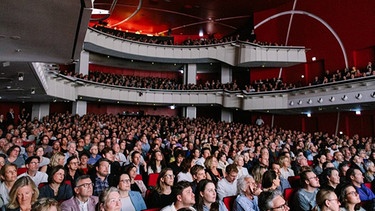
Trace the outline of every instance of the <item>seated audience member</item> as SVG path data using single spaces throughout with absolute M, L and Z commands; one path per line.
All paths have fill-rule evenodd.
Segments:
M 1 182 L 0 185 L 0 195 L 4 205 L 7 205 L 9 202 L 9 193 L 12 188 L 14 184 L 17 179 L 17 166 L 14 164 L 5 164 L 5 165 L 0 171 Z
M 238 177 L 244 176 L 245 175 L 249 175 L 248 169 L 244 167 L 245 160 L 244 162 L 244 156 L 242 155 L 237 155 L 234 160 L 234 162 L 237 166 L 238 170 Z
M 121 210 L 132 210 L 139 211 L 143 210 L 147 208 L 144 199 L 143 199 L 141 194 L 137 191 L 131 191 L 130 184 L 130 180 L 131 182 L 130 176 L 126 173 L 122 173 L 124 174 L 121 174 L 119 179 L 118 188 L 119 189 L 122 206 Z
M 355 167 L 361 171 L 363 173 L 367 172 L 365 170 L 363 158 L 357 154 L 353 156 L 352 159 L 351 163 L 351 167 Z
M 206 172 L 206 178 L 214 182 L 216 186 L 216 184 L 223 178 L 223 172 L 219 169 L 217 168 L 218 164 L 217 158 L 213 156 L 210 156 L 206 158 L 204 163 Z
M 49 165 L 48 164 L 46 174 L 47 172 L 48 176 L 52 168 L 59 165 L 64 166 L 65 162 L 65 155 L 61 152 L 55 154 L 51 157 Z
M 50 161 L 50 159 L 44 156 L 44 148 L 41 146 L 37 146 L 35 149 L 35 155 L 39 157 L 39 168 L 41 172 L 46 172 L 47 170 L 47 166 L 49 165 Z
M 177 176 L 177 181 L 184 181 L 193 182 L 193 178 L 191 172 L 190 174 L 190 170 L 193 164 L 193 159 L 190 155 L 190 157 L 184 159 L 181 164 L 181 171 Z
M 92 166 L 87 163 L 90 156 L 87 152 L 84 152 L 80 154 L 79 160 L 79 164 L 78 168 L 84 173 L 82 174 L 87 174 L 90 168 L 91 170 Z
M 176 148 L 173 153 L 175 160 L 173 162 L 169 163 L 168 167 L 169 167 L 173 170 L 174 174 L 174 175 L 178 175 L 178 173 L 182 170 L 182 166 L 181 166 L 183 159 L 184 161 L 185 156 L 185 152 L 179 148 Z
M 259 211 L 258 202 L 258 197 L 262 190 L 258 188 L 256 183 L 253 177 L 249 175 L 244 175 L 238 179 L 237 186 L 238 192 L 239 190 L 239 195 L 237 196 L 233 206 L 233 211 Z
M 203 166 L 199 165 L 194 165 L 191 169 L 190 171 L 192 175 L 193 179 L 192 186 L 193 191 L 195 194 L 195 190 L 197 186 L 197 185 L 201 180 L 206 179 L 206 174 Z
M 151 158 L 148 165 L 148 169 L 147 173 L 149 174 L 154 173 L 160 173 L 162 169 L 163 169 L 167 167 L 166 162 L 164 158 L 164 156 L 160 150 L 154 150 L 151 155 Z
M 314 155 L 314 160 L 315 164 L 313 170 L 314 173 L 319 176 L 323 171 L 323 162 L 324 164 L 327 160 L 325 155 L 320 153 L 321 154 L 319 154 L 315 156 Z
M 237 194 L 237 183 L 238 169 L 236 164 L 231 164 L 226 167 L 226 177 L 219 181 L 217 185 L 217 192 L 219 200 L 221 200 L 225 197 L 228 196 L 232 196 Z
M 114 143 L 112 147 L 112 149 L 114 153 L 114 160 L 119 162 L 120 164 L 120 166 L 122 166 L 127 163 L 126 157 L 121 151 L 120 144 L 116 143 Z
M 152 192 L 148 202 L 149 204 L 148 208 L 160 207 L 164 207 L 170 205 L 174 202 L 175 197 L 172 192 L 172 188 L 174 184 L 174 177 L 173 172 L 171 168 L 164 168 L 160 173 L 158 177 L 156 186 L 154 190 Z
M 225 172 L 225 169 L 228 164 L 229 166 L 229 163 L 228 163 L 226 154 L 223 152 L 219 152 L 218 157 L 218 166 L 217 168 L 222 170 L 222 172 Z
M 75 211 L 88 210 L 86 211 L 94 210 L 98 202 L 98 198 L 97 196 L 93 196 L 93 184 L 91 180 L 89 175 L 80 175 L 75 181 L 75 189 L 74 187 L 75 196 L 65 201 L 61 204 L 61 211 Z
M 175 196 L 175 200 L 172 204 L 161 209 L 161 211 L 174 211 L 179 210 L 183 208 L 187 208 L 192 209 L 192 207 L 195 203 L 195 196 L 192 190 L 191 185 L 189 182 L 185 181 L 181 181 L 174 185 L 172 189 L 173 195 Z
M 337 196 L 333 190 L 322 189 L 318 191 L 316 198 L 316 205 L 315 210 L 326 211 L 339 211 L 340 209 L 340 202 Z
M 28 143 L 25 146 L 25 153 L 23 154 L 22 155 L 25 161 L 28 157 L 33 156 L 34 156 L 35 148 L 35 144 L 32 142 Z
M 39 186 L 40 183 L 46 183 L 48 180 L 48 176 L 46 173 L 38 171 L 39 167 L 39 157 L 37 156 L 30 156 L 32 157 L 28 157 L 25 162 L 27 170 L 26 172 L 18 176 L 18 178 L 22 177 L 23 176 L 29 176 L 34 182 L 36 186 Z
M 252 170 L 252 174 L 256 182 L 258 187 L 261 188 L 262 183 L 263 175 L 267 170 L 268 169 L 263 166 L 258 165 Z
M 271 164 L 271 169 L 276 172 L 276 173 L 279 177 L 280 181 L 280 185 L 278 189 L 280 191 L 283 193 L 286 188 L 291 188 L 291 186 L 288 180 L 281 177 L 280 166 L 278 162 L 275 162 Z
M 340 211 L 366 211 L 360 205 L 361 201 L 358 193 L 353 185 L 347 184 L 339 187 L 337 191 L 336 191 L 339 195 L 340 202 L 342 207 L 341 206 Z
M 70 198 L 74 195 L 73 194 L 71 186 L 65 183 L 64 182 L 65 176 L 65 172 L 63 166 L 57 166 L 52 168 L 50 174 L 48 178 L 48 184 L 47 184 L 40 188 L 40 191 L 39 198 L 43 198 L 45 197 L 49 198 L 53 198 L 58 201 L 61 202 Z
M 306 158 L 303 154 L 304 153 L 299 153 L 296 158 L 296 162 L 293 171 L 294 169 L 294 174 L 297 175 L 301 173 L 303 171 L 310 168 L 309 166 Z
M 259 195 L 258 199 L 259 209 L 261 211 L 281 210 L 286 210 L 286 211 L 290 209 L 287 204 L 287 203 L 284 199 L 281 192 L 279 191 L 271 191 L 273 192 L 268 191 L 264 191 Z
M 347 161 L 343 161 L 343 162 L 339 164 L 339 169 L 338 167 L 340 178 L 340 183 L 347 183 L 350 181 L 346 181 L 346 173 L 347 171 L 350 167 L 350 163 Z
M 5 154 L 1 154 L 0 152 L 0 171 L 5 164 L 6 162 L 6 155 Z
M 211 156 L 211 149 L 206 147 L 205 147 L 201 149 L 201 156 L 196 162 L 196 164 L 200 165 L 204 167 L 205 167 L 204 164 L 205 161 L 207 157 Z
M 364 175 L 365 175 L 365 182 L 372 182 L 374 180 L 375 174 L 375 166 L 373 162 L 369 160 L 365 163 L 365 167 L 366 171 Z
M 344 161 L 344 157 L 341 151 L 335 151 L 333 157 L 334 157 L 334 161 L 332 162 L 336 169 L 339 169 L 339 165 Z
M 89 151 L 90 151 L 90 155 L 89 159 L 87 163 L 89 165 L 95 165 L 95 164 L 101 157 L 102 156 L 98 154 L 99 150 L 98 152 L 98 148 L 97 144 L 93 144 L 92 146 L 91 144 L 91 147 Z
M 316 195 L 320 186 L 319 180 L 315 173 L 311 170 L 306 170 L 300 173 L 300 181 L 302 188 L 299 189 L 295 195 L 294 201 L 295 201 L 294 205 L 296 206 L 296 210 L 306 211 L 307 210 L 312 210 L 316 205 Z
M 64 161 L 64 165 L 65 165 L 68 158 L 73 156 L 78 157 L 79 157 L 79 154 L 77 150 L 76 149 L 76 143 L 74 141 L 70 141 L 67 146 L 67 152 L 64 153 L 65 158 Z
M 141 154 L 141 152 L 137 151 L 133 151 L 131 154 L 131 161 L 130 163 L 134 165 L 136 168 L 136 173 L 142 175 L 143 177 L 147 177 L 147 165 L 143 158 Z
M 97 211 L 120 211 L 122 205 L 119 191 L 118 189 L 114 187 L 109 187 L 111 188 L 107 188 L 100 194 L 99 199 L 99 201 L 97 205 Z
M 223 203 L 222 200 L 217 201 L 217 195 L 215 185 L 212 181 L 206 179 L 199 181 L 195 194 L 195 203 L 196 201 L 194 208 L 198 211 L 208 211 L 213 210 L 224 211 L 228 211 L 226 207 Z
M 271 170 L 267 170 L 263 175 L 262 180 L 262 185 L 263 191 L 273 191 L 277 189 L 280 189 L 280 179 L 278 175 L 275 171 Z
M 322 189 L 329 189 L 334 191 L 339 184 L 340 184 L 340 180 L 339 171 L 335 168 L 326 168 L 322 173 L 319 178 L 319 180 Z
M 137 167 L 132 164 L 129 164 L 124 167 L 124 172 L 128 174 L 130 177 L 131 190 L 133 191 L 137 191 L 143 196 L 141 197 L 145 197 L 145 196 L 147 189 L 147 188 L 144 183 L 143 180 L 135 180 L 135 178 L 137 175 L 136 171 Z
M 119 175 L 121 171 L 121 167 L 118 161 L 115 161 L 115 159 L 114 154 L 112 149 L 108 147 L 107 147 L 102 150 L 102 158 L 106 159 L 108 160 L 110 165 L 109 168 L 109 173 L 114 179 L 118 179 Z M 115 182 L 113 183 L 118 183 L 116 182 Z
M 76 179 L 80 176 L 84 174 L 82 170 L 78 168 L 79 164 L 79 161 L 77 157 L 73 156 L 68 158 L 64 168 L 65 168 L 65 173 L 66 177 L 65 180 L 70 181 L 70 185 L 71 183 L 73 190 L 75 186 L 74 185 Z
M 95 196 L 99 196 L 104 190 L 105 189 L 111 186 L 115 186 L 117 181 L 113 174 L 110 174 L 109 171 L 110 166 L 110 162 L 107 158 L 102 158 L 97 161 L 95 168 L 96 172 L 91 175 L 91 179 L 94 184 L 94 191 L 93 195 Z
M 37 201 L 39 195 L 39 191 L 30 177 L 25 176 L 18 179 L 17 179 L 9 193 L 9 202 L 5 209 L 8 211 L 24 211 L 31 210 L 32 205 Z
M 54 199 L 46 198 L 41 198 L 34 203 L 32 207 L 32 211 L 61 211 L 61 209 L 58 202 Z
M 14 145 L 8 149 L 7 152 L 7 157 L 5 161 L 7 163 L 12 163 L 17 165 L 17 169 L 18 168 L 24 167 L 25 163 L 25 161 L 22 156 L 18 156 L 20 155 L 21 148 L 17 145 Z
M 347 181 L 353 185 L 358 193 L 361 201 L 366 201 L 375 199 L 375 195 L 372 191 L 372 190 L 365 186 L 364 183 L 364 178 L 362 173 L 359 169 L 351 167 L 351 168 L 348 169 L 346 173 L 346 177 Z
M 293 176 L 295 176 L 294 171 L 290 168 L 291 166 L 291 162 L 289 157 L 285 156 L 281 156 L 279 159 L 280 167 L 281 167 L 280 169 L 281 177 L 285 179 L 288 179 L 288 177 Z

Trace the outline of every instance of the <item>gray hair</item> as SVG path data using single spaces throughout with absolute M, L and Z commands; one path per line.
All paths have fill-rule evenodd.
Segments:
M 247 183 L 247 179 L 252 178 L 250 179 L 255 179 L 250 175 L 245 175 L 241 177 L 240 177 L 237 182 L 237 189 L 240 194 L 245 194 L 245 193 L 248 188 Z
M 282 198 L 282 193 L 278 190 L 274 190 L 276 191 L 264 191 L 259 195 L 258 202 L 260 210 L 261 211 L 265 211 L 270 210 L 272 209 L 274 205 L 273 206 L 273 201 L 276 197 L 281 196 Z

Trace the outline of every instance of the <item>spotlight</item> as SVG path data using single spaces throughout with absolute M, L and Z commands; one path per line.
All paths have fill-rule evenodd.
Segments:
M 357 97 L 355 98 L 359 100 L 362 99 L 362 95 L 363 94 L 359 93 L 354 97 Z
M 320 97 L 317 101 L 318 103 L 322 103 L 323 101 L 322 97 L 321 99 Z
M 310 104 L 312 104 L 312 100 L 310 99 L 308 99 L 307 103 Z
M 372 98 L 375 98 L 375 92 L 372 92 L 374 93 L 370 94 Z
M 361 111 L 360 110 L 356 110 L 355 113 L 357 115 L 361 115 Z
M 311 113 L 309 112 L 305 114 L 308 116 L 306 117 L 311 117 Z
M 330 102 L 334 102 L 335 101 L 335 97 L 331 96 L 329 100 Z
M 341 99 L 344 101 L 348 100 L 348 98 L 345 94 Z
M 35 89 L 33 88 L 32 87 L 31 92 L 32 95 L 35 94 Z
M 294 104 L 293 100 L 292 102 L 291 100 L 289 103 L 290 106 L 293 106 Z
M 302 100 L 299 100 L 298 103 L 298 105 L 301 105 L 302 104 Z
M 23 81 L 24 79 L 24 73 L 20 72 L 18 74 L 18 79 L 19 81 Z

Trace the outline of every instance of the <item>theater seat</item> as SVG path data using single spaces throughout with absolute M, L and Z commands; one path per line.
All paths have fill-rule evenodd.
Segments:
M 237 196 L 227 196 L 229 197 L 224 197 L 223 199 L 223 203 L 224 203 L 228 210 L 232 210 L 233 209 L 233 205 L 235 201 L 236 197 Z
M 300 186 L 300 176 L 298 175 L 296 176 L 292 176 L 288 177 L 288 180 L 292 188 L 299 188 Z
M 372 183 L 368 182 L 363 184 L 371 190 L 372 190 Z
M 285 201 L 289 202 L 288 204 L 292 205 L 290 204 L 292 203 L 290 203 L 294 194 L 298 189 L 296 188 L 286 188 L 284 191 L 284 197 Z
M 27 170 L 27 168 L 25 167 L 21 168 L 18 168 L 17 171 L 17 176 L 19 176 L 21 174 L 25 173 Z
M 135 178 L 133 179 L 136 180 L 142 180 L 142 175 L 141 174 L 137 174 Z
M 148 186 L 151 187 L 155 187 L 157 183 L 157 178 L 158 180 L 159 173 L 152 173 L 148 175 Z

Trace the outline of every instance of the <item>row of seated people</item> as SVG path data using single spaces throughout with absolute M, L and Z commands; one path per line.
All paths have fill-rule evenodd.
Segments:
M 146 35 L 135 34 L 122 31 L 115 28 L 109 28 L 104 26 L 96 25 L 93 28 L 106 33 L 120 38 L 129 40 L 134 41 L 148 43 L 166 45 L 185 45 L 189 46 L 194 45 L 194 46 L 205 45 L 222 44 L 229 43 L 234 41 L 241 40 L 246 42 L 250 42 L 258 45 L 269 46 L 282 46 L 276 43 L 259 41 L 252 38 L 244 39 L 240 39 L 239 35 L 235 36 L 231 36 L 225 37 L 219 39 L 212 36 L 208 38 L 193 39 L 189 38 L 185 40 L 181 43 L 174 42 L 173 36 L 155 36 L 151 37 Z
M 69 173 L 64 176 L 69 177 L 72 168 L 83 167 L 82 163 L 94 160 L 95 170 L 99 171 L 98 154 L 109 161 L 104 161 L 103 168 L 99 175 L 109 178 L 112 173 L 118 175 L 106 182 L 115 182 L 119 177 L 118 173 L 123 172 L 121 166 L 132 164 L 132 173 L 128 175 L 135 180 L 136 174 L 143 174 L 143 184 L 147 184 L 149 173 L 161 173 L 163 160 L 171 166 L 174 177 L 178 180 L 179 170 L 173 172 L 174 165 L 182 168 L 182 162 L 186 163 L 187 169 L 191 167 L 190 171 L 184 172 L 194 178 L 191 169 L 197 165 L 205 166 L 206 170 L 203 175 L 217 185 L 219 199 L 225 197 L 225 194 L 234 195 L 238 189 L 231 188 L 227 190 L 225 184 L 221 189 L 219 184 L 227 182 L 230 175 L 233 181 L 251 173 L 258 185 L 264 189 L 265 185 L 260 185 L 265 171 L 269 170 L 270 164 L 274 165 L 279 160 L 283 160 L 282 155 L 296 162 L 296 175 L 304 166 L 308 165 L 307 158 L 313 161 L 315 157 L 324 160 L 318 156 L 317 149 L 327 149 L 326 160 L 339 162 L 340 158 L 332 157 L 337 150 L 345 153 L 344 158 L 357 162 L 362 160 L 356 156 L 369 156 L 375 148 L 372 138 L 361 138 L 357 135 L 350 138 L 346 136 L 342 138 L 329 136 L 322 133 L 316 133 L 312 134 L 294 131 L 283 130 L 266 126 L 261 127 L 249 124 L 216 122 L 209 119 L 196 119 L 192 120 L 173 117 L 124 117 L 105 114 L 101 115 L 89 114 L 81 116 L 67 114 L 54 114 L 44 117 L 41 121 L 23 122 L 19 125 L 14 127 L 9 125 L 5 134 L 1 150 L 8 155 L 3 163 L 13 163 L 18 167 L 38 163 L 32 161 L 23 163 L 20 155 L 23 150 L 28 153 L 26 160 L 33 155 L 34 150 L 29 149 L 34 143 L 23 148 L 20 134 L 25 131 L 31 135 L 26 136 L 44 149 L 41 154 L 45 156 L 51 156 L 51 164 L 60 162 L 68 167 Z M 140 194 L 146 196 L 146 190 L 137 184 Z M 77 166 L 78 158 L 68 159 L 74 155 L 79 156 L 81 164 Z M 236 176 L 227 171 L 227 167 L 237 172 Z M 95 185 L 93 192 L 97 189 L 101 185 Z M 180 150 L 184 150 L 185 154 L 179 155 Z M 235 168 L 228 167 L 230 163 L 234 164 Z M 85 150 L 89 153 L 89 157 L 84 155 Z M 40 162 L 45 158 L 39 156 Z M 218 169 L 220 163 L 222 174 Z M 280 175 L 284 172 L 280 168 Z

